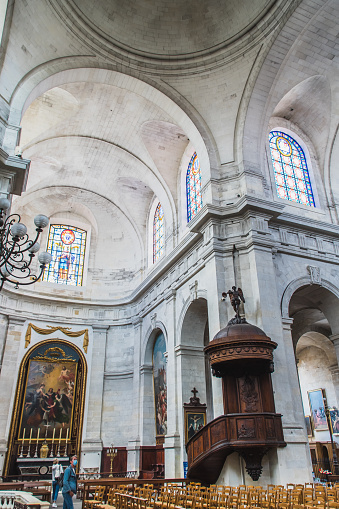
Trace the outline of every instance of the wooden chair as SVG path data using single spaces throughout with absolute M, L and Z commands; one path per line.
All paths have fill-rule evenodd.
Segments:
M 83 505 L 84 509 L 92 509 L 94 506 L 102 503 L 105 494 L 106 488 L 105 486 L 98 486 L 94 493 L 93 494 L 93 499 L 88 499 L 83 501 Z

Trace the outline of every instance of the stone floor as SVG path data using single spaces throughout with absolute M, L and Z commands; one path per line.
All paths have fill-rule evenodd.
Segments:
M 57 499 L 57 508 L 60 509 L 63 507 L 63 498 L 61 494 L 60 494 Z M 81 509 L 82 505 L 82 500 L 78 499 L 77 500 L 73 502 L 74 508 L 75 509 Z M 51 504 L 50 507 L 51 508 L 52 508 Z

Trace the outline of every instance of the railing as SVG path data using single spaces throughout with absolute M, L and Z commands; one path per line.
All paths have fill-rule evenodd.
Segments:
M 268 412 L 240 414 L 239 413 L 223 415 L 218 417 L 207 424 L 200 430 L 187 442 L 186 446 L 188 461 L 188 477 L 193 480 L 203 480 L 214 485 L 219 476 L 225 461 L 227 455 L 235 451 L 241 451 L 243 455 L 246 450 L 257 448 L 257 450 L 266 450 L 272 447 L 280 447 L 285 445 L 280 414 Z
M 11 509 L 49 509 L 50 503 L 42 501 L 35 497 L 30 493 L 26 492 L 10 490 L 2 490 L 0 493 L 0 509 L 4 508 Z

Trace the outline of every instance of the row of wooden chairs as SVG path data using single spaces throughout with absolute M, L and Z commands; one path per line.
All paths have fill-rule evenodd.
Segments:
M 208 488 L 196 483 L 191 483 L 184 487 L 174 484 L 168 484 L 161 487 L 160 491 L 155 490 L 153 485 L 144 485 L 133 489 L 127 485 L 122 485 L 110 488 L 105 499 L 106 486 L 99 486 L 91 500 L 84 500 L 83 509 L 90 509 L 142 509 L 244 509 L 339 509 L 339 486 L 327 487 L 310 483 L 305 485 L 297 484 L 289 484 L 285 487 L 281 485 L 268 485 L 266 489 L 259 486 L 247 486 L 241 485 L 236 487 L 212 485 Z

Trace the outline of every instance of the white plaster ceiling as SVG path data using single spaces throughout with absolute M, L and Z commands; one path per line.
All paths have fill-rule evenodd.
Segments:
M 24 157 L 32 160 L 26 192 L 14 199 L 13 210 L 22 214 L 25 221 L 39 212 L 46 213 L 49 217 L 61 214 L 72 219 L 72 213 L 77 220 L 82 216 L 92 228 L 95 235 L 94 255 L 89 267 L 93 274 L 93 281 L 97 277 L 109 279 L 110 271 L 121 269 L 136 273 L 145 268 L 148 246 L 147 228 L 150 206 L 155 197 L 162 202 L 168 224 L 172 223 L 176 215 L 175 206 L 177 199 L 180 162 L 189 142 L 187 135 L 159 105 L 135 92 L 119 87 L 101 83 L 78 82 L 61 85 L 48 90 L 35 99 L 26 110 L 21 123 L 22 127 L 21 146 Z

